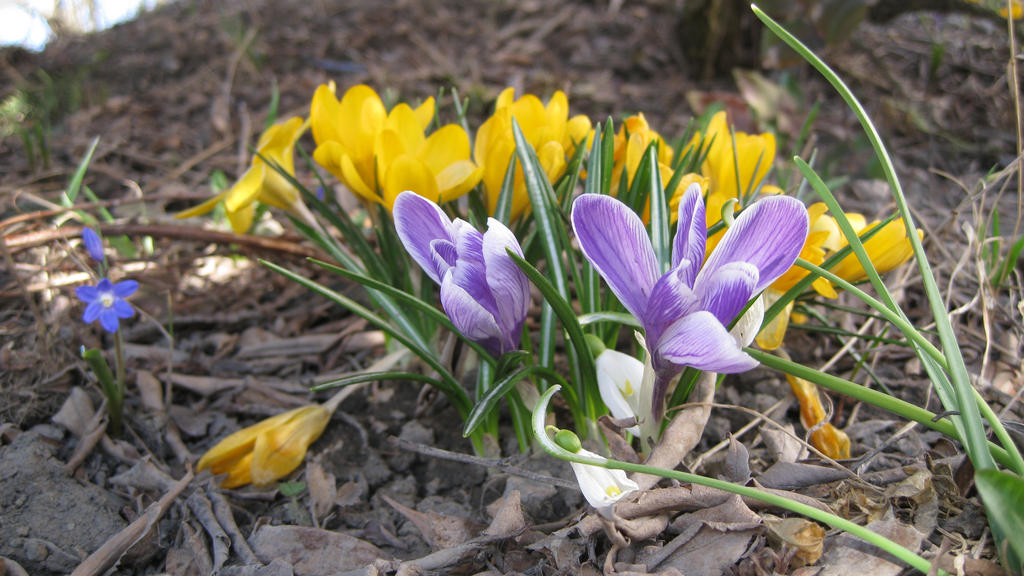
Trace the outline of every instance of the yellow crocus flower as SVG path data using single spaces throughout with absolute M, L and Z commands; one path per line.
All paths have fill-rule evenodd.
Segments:
M 235 233 L 242 234 L 248 231 L 251 227 L 255 212 L 255 201 L 281 209 L 294 212 L 299 198 L 298 191 L 273 167 L 268 165 L 264 159 L 277 164 L 287 173 L 294 176 L 294 146 L 309 124 L 299 117 L 293 117 L 285 122 L 273 125 L 262 134 L 257 145 L 258 154 L 254 155 L 251 166 L 231 188 L 196 206 L 175 215 L 176 218 L 187 218 L 208 213 L 223 200 L 228 219 Z
M 214 475 L 228 474 L 221 484 L 225 488 L 232 488 L 249 484 L 264 485 L 283 477 L 297 468 L 304 458 L 308 448 L 323 432 L 330 418 L 330 411 L 322 405 L 315 404 L 301 407 L 267 419 L 229 435 L 204 454 L 197 464 L 197 472 L 209 468 Z
M 589 119 L 581 115 L 570 118 L 568 100 L 563 91 L 557 91 L 545 106 L 537 96 L 528 94 L 514 100 L 514 89 L 510 87 L 502 91 L 497 100 L 494 114 L 483 123 L 477 131 L 473 155 L 478 165 L 483 167 L 482 179 L 490 213 L 495 211 L 506 172 L 515 149 L 511 118 L 516 119 L 526 138 L 535 150 L 545 173 L 551 182 L 555 182 L 564 173 L 567 163 L 566 158 L 574 153 L 577 145 L 585 141 L 590 131 L 591 124 Z M 521 166 L 517 166 L 511 208 L 511 219 L 517 219 L 530 205 Z
M 314 152 L 314 160 L 338 178 L 351 191 L 366 201 L 380 203 L 390 210 L 397 195 L 408 189 L 435 202 L 441 203 L 463 196 L 479 182 L 484 171 L 470 160 L 471 149 L 469 137 L 461 126 L 449 123 L 427 136 L 425 132 L 434 118 L 435 101 L 431 97 L 415 109 L 402 102 L 386 113 L 382 100 L 372 88 L 362 85 L 353 86 L 338 101 L 332 84 L 320 86 L 315 93 L 311 106 L 311 123 L 317 147 Z
M 800 402 L 800 411 L 801 421 L 806 430 L 811 430 L 811 444 L 831 459 L 845 459 L 850 457 L 850 440 L 846 433 L 836 428 L 830 423 L 821 424 L 825 419 L 826 415 L 816 385 L 787 373 L 786 377 L 794 394 Z
M 731 131 L 728 125 L 726 111 L 720 111 L 711 118 L 703 138 L 704 145 L 709 147 L 700 171 L 711 180 L 706 216 L 709 228 L 721 219 L 721 209 L 729 199 L 741 200 L 748 191 L 756 190 L 773 165 L 776 147 L 775 137 L 773 133 L 751 134 Z M 702 141 L 702 135 L 698 132 L 691 141 L 690 146 Z M 777 189 L 769 189 L 770 193 L 777 193 Z

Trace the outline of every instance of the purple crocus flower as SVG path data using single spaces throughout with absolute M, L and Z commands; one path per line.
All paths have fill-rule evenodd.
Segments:
M 135 293 L 138 288 L 138 283 L 133 280 L 125 280 L 115 284 L 106 278 L 102 278 L 96 286 L 81 286 L 76 288 L 76 296 L 87 305 L 83 314 L 83 321 L 88 324 L 99 319 L 101 326 L 110 333 L 116 333 L 119 328 L 119 319 L 130 318 L 136 313 L 131 305 L 124 299 Z
M 651 416 L 660 421 L 665 395 L 671 381 L 687 366 L 719 373 L 739 373 L 758 365 L 726 329 L 751 299 L 791 267 L 803 247 L 809 228 L 806 207 L 794 198 L 780 195 L 765 198 L 751 205 L 735 220 L 702 268 L 706 242 L 705 210 L 699 184 L 690 185 L 679 205 L 678 229 L 673 244 L 670 271 L 662 273 L 643 222 L 630 208 L 613 197 L 586 193 L 575 200 L 571 216 L 573 228 L 582 251 L 627 310 L 639 320 L 643 328 L 655 376 Z
M 87 252 L 94 261 L 101 263 L 104 261 L 104 253 L 102 241 L 98 235 L 93 229 L 87 227 L 82 229 L 82 240 Z
M 495 357 L 519 348 L 520 335 L 529 304 L 529 281 L 506 252 L 507 247 L 522 257 L 522 250 L 513 233 L 499 221 L 489 217 L 487 231 L 483 234 L 461 219 L 450 220 L 437 204 L 410 191 L 404 191 L 397 196 L 392 211 L 398 235 L 409 254 L 434 282 L 440 284 L 440 297 L 442 306 L 456 328 L 468 338 L 479 343 Z

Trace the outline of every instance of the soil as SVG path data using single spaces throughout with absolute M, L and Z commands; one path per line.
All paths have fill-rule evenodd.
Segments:
M 317 253 L 283 218 L 268 216 L 252 237 L 238 238 L 209 222 L 174 220 L 172 214 L 210 196 L 215 172 L 232 179 L 244 170 L 276 87 L 280 117 L 306 113 L 314 88 L 333 79 L 341 87 L 367 82 L 390 100 L 418 101 L 445 89 L 440 109 L 453 120 L 451 87 L 468 100 L 470 124 L 479 123 L 503 87 L 543 95 L 565 89 L 573 112 L 618 120 L 640 110 L 662 135 L 676 135 L 713 100 L 723 100 L 739 130 L 779 129 L 781 165 L 810 107 L 820 104 L 810 141 L 800 150 L 833 185 L 845 209 L 884 218 L 893 204 L 856 119 L 821 78 L 771 45 L 761 52 L 747 35 L 719 37 L 734 59 L 695 59 L 686 33 L 700 13 L 666 0 L 537 2 L 228 1 L 182 0 L 101 33 L 58 39 L 40 54 L 4 49 L 1 96 L 34 103 L 29 132 L 0 133 L 0 214 L 5 260 L 0 280 L 0 575 L 23 567 L 29 574 L 102 573 L 107 569 L 79 565 L 102 545 L 130 538 L 115 574 L 595 573 L 772 574 L 902 573 L 906 569 L 830 532 L 821 561 L 804 568 L 801 542 L 771 523 L 784 513 L 708 496 L 702 505 L 672 509 L 660 531 L 615 547 L 604 531 L 579 528 L 594 521 L 567 465 L 540 453 L 521 455 L 509 428 L 484 457 L 473 456 L 456 411 L 443 397 L 409 382 L 378 382 L 352 391 L 298 470 L 280 484 L 224 491 L 206 474 L 180 485 L 202 453 L 231 431 L 328 395 L 308 391 L 319 380 L 365 368 L 392 350 L 380 331 L 254 262 L 263 257 L 363 299 L 362 292 L 304 261 Z M 998 290 L 978 286 L 977 234 L 992 228 L 986 219 L 997 206 L 1006 238 L 1019 220 L 1016 108 L 1007 72 L 1010 44 L 1005 23 L 983 14 L 918 11 L 881 23 L 862 22 L 841 42 L 810 38 L 861 98 L 890 148 L 956 323 L 957 335 L 977 387 L 1007 422 L 1023 421 L 1019 270 Z M 867 524 L 952 567 L 959 560 L 972 573 L 1001 573 L 959 446 L 882 411 L 830 394 L 835 423 L 851 435 L 854 459 L 830 468 L 816 457 L 782 458 L 794 445 L 750 411 L 803 433 L 795 401 L 781 375 L 763 368 L 725 381 L 702 440 L 686 463 L 705 475 L 757 481 L 818 499 L 848 518 Z M 142 284 L 132 302 L 146 314 L 124 326 L 129 375 L 124 435 L 95 435 L 102 395 L 79 356 L 79 347 L 110 348 L 111 339 L 83 323 L 73 287 L 89 280 L 75 244 L 79 229 L 60 207 L 60 196 L 95 138 L 99 139 L 83 182 L 98 199 L 80 205 L 113 212 L 106 236 L 128 235 L 136 254 L 112 253 L 113 265 Z M 941 413 L 924 371 L 904 346 L 866 340 L 830 368 L 843 377 L 885 385 L 900 397 Z M 844 345 L 839 337 L 795 330 L 788 344 L 796 360 L 820 367 Z M 768 54 L 780 68 L 760 72 L 783 90 L 738 90 L 730 68 L 744 54 Z M 928 312 L 915 271 L 906 267 L 890 276 L 911 319 L 924 326 Z M 852 332 L 860 327 L 856 317 L 839 323 Z M 743 12 L 743 31 L 759 27 Z M 797 177 L 780 165 L 776 178 Z

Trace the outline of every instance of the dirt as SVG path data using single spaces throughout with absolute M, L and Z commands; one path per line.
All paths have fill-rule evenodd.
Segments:
M 2 51 L 4 100 L 19 91 L 36 101 L 42 141 L 6 134 L 0 144 L 0 187 L 5 264 L 0 273 L 0 554 L 35 574 L 68 573 L 172 490 L 204 451 L 227 434 L 259 419 L 328 396 L 307 391 L 317 378 L 363 368 L 390 351 L 381 333 L 253 262 L 265 257 L 362 299 L 361 292 L 303 261 L 313 250 L 280 218 L 257 231 L 268 240 L 243 240 L 171 219 L 170 214 L 210 195 L 212 174 L 240 175 L 277 86 L 280 115 L 303 114 L 317 85 L 369 83 L 389 99 L 418 100 L 454 87 L 469 103 L 471 126 L 505 86 L 546 96 L 558 88 L 568 92 L 573 113 L 618 120 L 640 109 L 663 135 L 677 135 L 707 101 L 725 98 L 739 130 L 755 131 L 751 94 L 738 95 L 734 80 L 692 60 L 679 34 L 685 11 L 675 2 L 374 2 L 194 2 L 172 3 L 103 33 L 59 40 L 40 54 Z M 203 475 L 180 493 L 119 563 L 118 574 L 323 574 L 402 570 L 447 573 L 593 573 L 603 569 L 612 543 L 600 530 L 585 534 L 568 530 L 588 512 L 567 465 L 540 454 L 520 455 L 509 429 L 487 459 L 473 457 L 456 411 L 444 398 L 406 382 L 381 382 L 363 388 L 345 400 L 290 485 L 224 490 Z M 1005 228 L 1011 228 L 1019 207 L 1011 171 L 980 194 L 978 183 L 1016 158 L 1015 104 L 1008 90 L 1006 25 L 985 16 L 916 12 L 882 24 L 864 23 L 825 55 L 862 98 L 893 154 L 958 323 L 958 338 L 984 395 L 1020 422 L 1020 284 L 975 301 L 979 292 L 964 225 L 982 228 L 981 217 L 998 204 Z M 878 411 L 835 396 L 836 423 L 852 435 L 856 460 L 843 463 L 861 478 L 827 476 L 823 469 L 776 466 L 787 441 L 763 425 L 741 436 L 753 478 L 782 471 L 787 487 L 829 502 L 848 516 L 914 540 L 933 555 L 948 537 L 953 553 L 984 574 L 995 555 L 955 445 Z M 50 421 L 78 386 L 98 405 L 102 398 L 78 356 L 78 348 L 110 345 L 99 331 L 83 325 L 72 288 L 86 280 L 54 205 L 95 136 L 100 138 L 84 182 L 116 216 L 113 226 L 137 226 L 132 238 L 150 237 L 153 247 L 114 262 L 143 285 L 132 302 L 149 315 L 126 326 L 130 380 L 125 436 L 97 443 L 72 472 L 65 467 L 86 440 Z M 811 574 L 791 560 L 795 545 L 782 543 L 740 503 L 714 502 L 711 513 L 677 510 L 668 528 L 619 552 L 619 571 L 635 570 L 657 553 L 682 573 Z M 796 88 L 764 122 L 796 133 L 809 106 L 822 104 L 805 157 L 817 146 L 816 168 L 833 181 L 845 207 L 878 217 L 892 206 L 855 119 L 813 71 L 799 66 L 764 73 Z M 741 457 L 717 445 L 751 421 L 750 409 L 801 432 L 796 404 L 779 374 L 760 370 L 727 381 L 698 450 L 702 474 L 729 476 Z M 904 347 L 876 345 L 866 367 L 901 397 L 940 412 L 923 371 Z M 790 346 L 800 361 L 819 366 L 843 344 L 814 332 L 795 332 Z M 832 533 L 827 539 L 826 568 L 856 565 L 849 546 Z M 910 270 L 900 300 L 915 321 L 928 314 Z M 867 381 L 862 367 L 846 356 L 832 370 Z M 701 569 L 690 561 L 713 553 L 730 560 Z M 889 561 L 872 567 L 879 574 L 904 571 Z M 670 555 L 666 547 L 686 533 L 693 538 Z M 791 154 L 792 139 L 782 138 L 779 157 Z M 440 104 L 451 120 L 451 97 L 447 91 Z M 173 345 L 162 330 L 173 321 Z

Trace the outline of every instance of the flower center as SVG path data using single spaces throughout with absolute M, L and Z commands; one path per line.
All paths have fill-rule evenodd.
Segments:
M 100 293 L 99 299 L 105 308 L 112 308 L 115 298 L 112 292 Z
M 634 395 L 634 390 L 629 379 L 626 379 L 623 386 L 621 390 L 624 396 L 628 398 Z
M 620 496 L 622 492 L 617 486 L 611 485 L 604 489 L 608 497 L 613 498 Z

